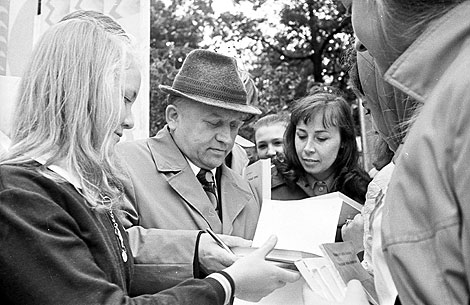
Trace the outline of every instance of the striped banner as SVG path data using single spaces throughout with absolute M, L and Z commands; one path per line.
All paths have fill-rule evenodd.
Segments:
M 150 4 L 150 0 L 13 0 L 0 0 L 0 76 L 13 77 L 21 77 L 32 51 L 34 44 L 44 32 L 52 25 L 58 22 L 64 15 L 77 10 L 94 10 L 109 15 L 118 21 L 129 35 L 134 39 L 141 54 L 142 70 L 142 81 L 138 100 L 133 107 L 135 126 L 132 131 L 126 131 L 124 139 L 128 140 L 147 137 L 149 130 L 149 76 Z M 0 97 L 0 110 L 9 103 L 15 102 L 5 96 Z M 0 86 L 7 81 L 0 78 Z
M 9 10 L 10 0 L 0 0 L 0 75 L 6 75 L 7 57 L 7 49 L 8 33 L 9 17 L 9 13 L 8 15 Z

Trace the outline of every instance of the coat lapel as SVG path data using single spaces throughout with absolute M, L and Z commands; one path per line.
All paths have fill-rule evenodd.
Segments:
M 235 173 L 224 164 L 220 167 L 222 171 L 220 180 L 222 209 L 223 227 L 223 233 L 226 234 L 231 235 L 233 231 L 233 223 L 237 217 L 245 207 L 249 200 L 252 200 L 253 194 L 248 190 L 240 188 L 240 186 L 236 184 L 237 179 L 234 177 Z
M 209 225 L 216 233 L 222 232 L 221 223 L 213 206 L 188 163 L 186 159 L 176 145 L 167 128 L 165 127 L 153 138 L 148 141 L 148 147 L 152 155 L 157 171 L 165 176 L 170 186 L 177 193 L 183 198 L 186 203 L 192 207 L 194 211 L 202 216 L 206 223 L 203 223 L 195 217 L 199 227 L 203 229 Z

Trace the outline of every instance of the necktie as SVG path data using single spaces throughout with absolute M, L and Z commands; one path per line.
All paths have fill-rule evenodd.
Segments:
M 202 168 L 196 176 L 213 205 L 216 210 L 218 209 L 218 205 L 217 192 L 215 185 L 214 178 L 212 172 Z

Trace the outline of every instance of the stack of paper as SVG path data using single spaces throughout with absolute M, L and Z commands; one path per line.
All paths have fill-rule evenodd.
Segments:
M 264 200 L 260 214 L 257 227 L 253 241 L 253 247 L 259 247 L 273 234 L 277 235 L 278 241 L 276 248 L 281 249 L 294 250 L 307 252 L 319 255 L 323 255 L 318 245 L 325 243 L 330 243 L 335 242 L 336 230 L 338 225 L 342 225 L 347 218 L 352 219 L 355 214 L 359 213 L 362 206 L 358 203 L 339 192 L 335 192 L 324 195 L 298 200 Z

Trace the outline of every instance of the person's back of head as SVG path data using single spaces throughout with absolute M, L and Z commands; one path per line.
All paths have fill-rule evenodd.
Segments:
M 431 22 L 442 16 L 457 5 L 467 0 L 384 0 L 370 1 L 342 0 L 348 9 L 352 6 L 353 16 L 352 21 L 355 34 L 358 39 L 356 42 L 356 49 L 359 51 L 369 50 L 378 62 L 378 68 L 382 75 L 390 66 L 417 38 L 426 28 Z
M 457 5 L 468 0 L 382 0 L 378 6 L 379 10 L 384 13 L 385 20 L 386 24 L 385 31 L 389 33 L 395 32 L 395 35 L 399 35 L 398 31 L 401 29 L 406 29 L 401 39 L 406 40 L 410 39 L 413 40 L 418 36 L 429 23 L 443 15 Z M 397 25 L 401 22 L 401 26 L 393 28 L 392 25 Z

